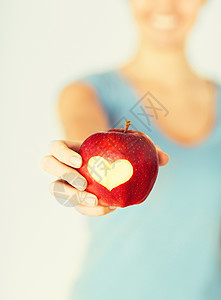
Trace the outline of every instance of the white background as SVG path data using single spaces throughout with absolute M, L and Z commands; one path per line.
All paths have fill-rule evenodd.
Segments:
M 135 32 L 126 0 L 50 0 L 0 0 L 0 105 L 1 145 L 0 166 L 1 170 L 0 243 L 0 299 L 9 300 L 47 300 L 66 299 L 70 287 L 78 271 L 88 237 L 85 218 L 72 209 L 61 206 L 49 193 L 48 188 L 49 182 L 55 178 L 41 171 L 39 163 L 42 156 L 47 153 L 48 144 L 50 140 L 63 138 L 61 129 L 58 124 L 55 106 L 58 94 L 64 85 L 79 76 L 96 71 L 101 71 L 116 66 L 127 58 L 133 50 L 136 39 Z M 221 4 L 220 0 L 210 0 L 204 9 L 191 36 L 188 51 L 190 60 L 198 70 L 221 82 L 221 31 L 220 20 Z

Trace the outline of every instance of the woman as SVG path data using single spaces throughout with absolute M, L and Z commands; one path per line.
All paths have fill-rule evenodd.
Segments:
M 188 34 L 205 0 L 129 0 L 137 26 L 140 38 L 136 52 L 129 62 L 118 69 L 82 78 L 66 87 L 61 94 L 58 104 L 59 112 L 67 141 L 53 141 L 50 146 L 50 154 L 43 159 L 42 166 L 48 172 L 64 179 L 51 184 L 51 193 L 58 197 L 56 191 L 63 188 L 66 192 L 62 197 L 67 198 L 80 193 L 85 197 L 85 201 L 76 205 L 76 209 L 87 216 L 106 216 L 98 218 L 87 218 L 90 224 L 91 238 L 81 275 L 74 288 L 70 299 L 87 299 L 91 300 L 110 299 L 188 300 L 221 299 L 221 272 L 219 262 L 219 227 L 221 200 L 220 180 L 221 176 L 221 161 L 220 157 L 221 145 L 221 103 L 220 86 L 196 74 L 187 61 L 185 54 L 185 44 Z M 125 118 L 130 120 L 134 127 L 150 136 L 166 153 L 158 148 L 160 166 L 168 163 L 168 153 L 171 157 L 170 163 L 165 167 L 160 169 L 160 174 L 153 190 L 147 200 L 142 204 L 123 209 L 99 206 L 96 195 L 85 192 L 87 182 L 77 171 L 82 162 L 78 150 L 83 140 L 92 133 L 110 128 L 120 124 Z M 71 174 L 74 181 L 62 174 Z

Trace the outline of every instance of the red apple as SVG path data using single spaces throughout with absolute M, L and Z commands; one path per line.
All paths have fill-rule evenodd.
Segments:
M 88 137 L 81 145 L 79 152 L 83 159 L 83 163 L 79 171 L 88 181 L 87 191 L 95 194 L 98 198 L 100 205 L 107 206 L 125 207 L 143 202 L 148 196 L 152 189 L 157 177 L 159 165 L 157 151 L 154 144 L 150 138 L 143 133 L 138 131 L 128 130 L 130 123 L 128 120 L 124 129 L 113 129 L 103 132 L 98 132 Z

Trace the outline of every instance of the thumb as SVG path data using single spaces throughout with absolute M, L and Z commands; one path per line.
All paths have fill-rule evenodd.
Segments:
M 159 146 L 156 146 L 157 152 L 158 152 L 159 164 L 161 166 L 163 166 L 167 164 L 169 160 L 169 155 L 164 152 L 163 152 Z

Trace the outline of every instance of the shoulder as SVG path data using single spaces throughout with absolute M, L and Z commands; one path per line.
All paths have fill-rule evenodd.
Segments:
M 60 102 L 73 101 L 81 101 L 88 101 L 88 99 L 92 99 L 91 101 L 98 98 L 98 88 L 100 87 L 104 87 L 104 83 L 107 82 L 107 81 L 110 76 L 112 72 L 113 71 L 107 71 L 105 72 L 95 73 L 80 77 L 76 79 L 71 83 L 66 85 L 61 91 L 59 97 Z
M 58 98 L 58 107 L 59 111 L 67 110 L 77 106 L 78 107 L 84 107 L 88 109 L 92 107 L 101 109 L 102 106 L 106 110 L 108 110 L 108 106 L 107 102 L 109 102 L 109 97 L 112 93 L 110 91 L 111 86 L 114 77 L 113 75 L 115 71 L 111 70 L 110 71 L 95 73 L 80 77 L 76 79 L 71 83 L 67 84 L 61 91 Z
M 68 84 L 61 90 L 58 101 L 60 105 L 62 105 L 74 102 L 75 103 L 81 102 L 84 101 L 88 101 L 88 99 L 92 99 L 91 102 L 94 99 L 96 99 L 96 95 L 94 89 L 86 84 L 82 82 L 75 81 L 75 82 Z
M 75 120 L 82 120 L 86 118 L 93 123 L 100 122 L 105 124 L 106 127 L 109 122 L 109 110 L 106 104 L 107 100 L 103 93 L 107 93 L 105 87 L 104 81 L 107 75 L 108 77 L 108 72 L 103 73 L 97 73 L 78 78 L 73 81 L 62 88 L 58 96 L 57 107 L 58 113 L 61 118 L 65 123 L 69 123 Z
M 95 89 L 90 85 L 89 86 L 86 82 L 76 81 L 74 82 L 69 84 L 64 87 L 61 91 L 58 97 L 58 101 L 57 104 L 59 113 L 64 114 L 72 112 L 73 114 L 74 110 L 74 109 L 78 108 L 78 111 L 82 109 L 89 110 L 92 108 L 95 109 L 100 109 L 100 105 L 99 101 L 98 96 Z

